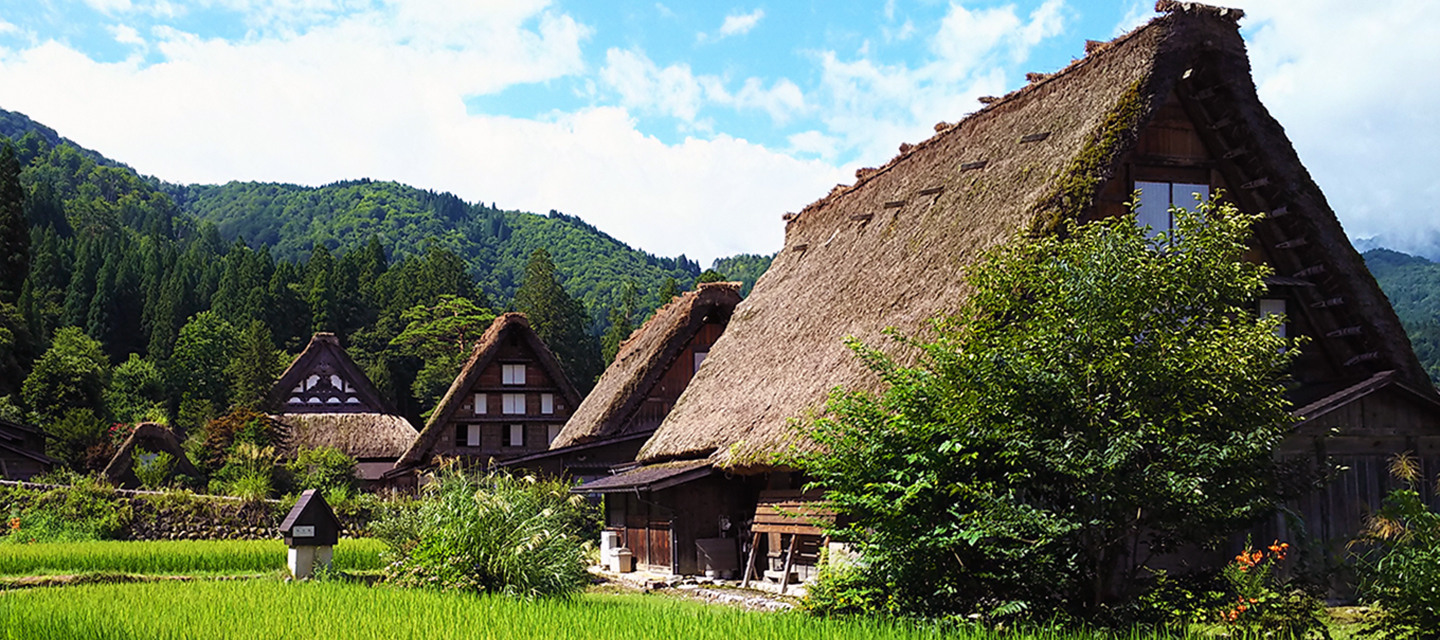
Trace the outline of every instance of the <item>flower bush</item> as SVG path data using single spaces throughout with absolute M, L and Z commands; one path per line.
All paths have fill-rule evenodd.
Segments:
M 1218 611 L 1219 621 L 1225 628 L 1255 637 L 1278 634 L 1282 637 L 1328 637 L 1325 609 L 1319 599 L 1302 588 L 1281 580 L 1280 573 L 1289 552 L 1290 544 L 1277 541 L 1264 548 L 1253 548 L 1250 544 L 1223 569 L 1222 575 L 1230 588 L 1232 599 Z
M 1363 544 L 1366 550 L 1359 559 L 1360 591 L 1365 601 L 1378 606 L 1380 614 L 1370 627 L 1370 631 L 1385 638 L 1408 639 L 1440 639 L 1440 514 L 1431 508 L 1421 496 L 1419 461 L 1407 451 L 1392 459 L 1390 472 L 1406 485 L 1389 493 L 1379 511 L 1369 521 L 1363 534 L 1356 542 Z

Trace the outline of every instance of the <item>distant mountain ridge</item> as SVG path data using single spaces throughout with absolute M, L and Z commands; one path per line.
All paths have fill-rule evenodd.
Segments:
M 1411 255 L 1388 249 L 1370 249 L 1362 254 L 1368 268 L 1390 301 L 1406 332 L 1418 357 L 1433 381 L 1440 381 L 1440 264 L 1423 257 Z
M 394 182 L 350 180 L 317 187 L 275 183 L 233 182 L 222 185 L 183 185 L 167 183 L 158 178 L 138 176 L 174 200 L 180 216 L 198 225 L 212 222 L 226 242 L 242 239 L 254 248 L 265 244 L 278 259 L 303 260 L 317 244 L 341 253 L 363 247 L 373 235 L 379 238 L 392 260 L 420 255 L 434 242 L 464 258 L 473 276 L 491 299 L 502 304 L 514 295 L 527 258 L 536 247 L 548 249 L 571 294 L 585 303 L 595 320 L 594 331 L 602 331 L 608 309 L 617 304 L 624 282 L 635 282 L 646 304 L 659 306 L 659 291 L 671 277 L 682 287 L 691 288 L 702 267 L 683 255 L 671 258 L 657 256 L 631 247 L 578 218 L 555 211 L 542 215 L 468 202 L 452 194 L 428 191 Z M 32 133 L 51 147 L 69 145 L 97 164 L 133 172 L 132 168 L 79 145 L 23 114 L 0 109 L 0 135 L 18 141 Z M 749 255 L 742 258 L 743 278 L 750 285 L 762 270 Z

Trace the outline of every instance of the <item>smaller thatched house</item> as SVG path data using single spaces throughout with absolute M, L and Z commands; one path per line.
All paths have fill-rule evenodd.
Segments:
M 524 313 L 507 313 L 497 317 L 476 344 L 471 355 L 421 431 L 385 478 L 398 486 L 410 486 L 416 471 L 430 467 L 438 456 L 461 459 L 469 464 L 484 465 L 547 450 L 581 399 L 564 374 L 557 359 L 530 326 Z
M 39 429 L 0 417 L 0 479 L 13 480 L 26 480 L 52 470 L 57 461 L 45 455 L 45 439 L 49 436 Z
M 666 417 L 726 327 L 734 309 L 741 301 L 739 282 L 702 283 L 695 289 L 672 299 L 621 344 L 615 358 L 546 451 L 506 461 L 501 465 L 549 475 L 566 475 L 587 481 L 609 475 L 611 467 L 632 462 L 641 445 Z
M 134 470 L 137 459 L 153 458 L 160 453 L 168 454 L 173 461 L 169 471 L 170 478 L 181 474 L 197 480 L 201 475 L 188 458 L 175 434 L 165 426 L 157 423 L 140 423 L 123 443 L 102 472 L 106 480 L 115 485 L 127 488 L 139 487 L 142 483 Z
M 333 447 L 356 459 L 361 481 L 373 482 L 389 469 L 417 436 L 414 427 L 394 410 L 359 367 L 349 357 L 333 333 L 316 333 L 304 350 L 280 376 L 267 397 L 267 407 L 275 419 L 289 427 L 290 435 L 280 455 L 293 458 L 301 448 Z

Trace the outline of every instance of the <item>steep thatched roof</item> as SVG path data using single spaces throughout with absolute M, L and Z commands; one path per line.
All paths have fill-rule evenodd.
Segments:
M 372 412 L 395 414 L 395 410 L 341 346 L 336 334 L 321 332 L 314 334 L 306 347 L 277 379 L 266 398 L 268 408 L 278 413 L 294 413 L 313 412 L 317 413 Z M 307 394 L 300 390 L 316 381 L 325 389 L 330 389 L 331 403 L 311 404 L 299 404 L 289 401 L 293 397 Z M 340 382 L 341 388 L 332 389 L 332 377 Z
M 399 458 L 417 437 L 417 430 L 402 416 L 377 413 L 294 413 L 271 416 L 290 428 L 290 436 L 280 454 L 293 458 L 301 448 L 313 449 L 322 446 L 335 448 L 358 460 L 376 459 L 391 460 Z
M 1275 245 L 1289 252 L 1279 275 L 1307 278 L 1326 294 L 1345 298 L 1343 311 L 1357 327 L 1355 354 L 1340 360 L 1355 379 L 1389 368 L 1416 387 L 1430 387 L 1396 317 L 1278 125 L 1257 99 L 1238 25 L 1239 11 L 1163 1 L 1156 8 L 1167 13 L 1128 34 L 1089 49 L 1087 56 L 1053 75 L 1036 75 L 1031 83 L 956 123 L 937 125 L 938 135 L 910 147 L 880 169 L 859 171 L 854 186 L 840 186 L 787 221 L 785 246 L 744 302 L 669 416 L 639 454 L 643 463 L 702 457 L 729 471 L 762 470 L 795 439 L 789 421 L 821 407 L 831 388 L 878 389 L 880 383 L 842 344 L 847 335 L 877 347 L 892 344 L 881 332 L 889 326 L 914 335 L 924 329 L 928 318 L 955 311 L 968 292 L 961 273 L 982 252 L 1024 231 L 1051 231 L 1060 221 L 1085 215 L 1146 124 L 1172 96 L 1183 95 L 1187 107 L 1217 115 L 1202 127 L 1218 163 L 1235 197 L 1246 209 L 1289 214 L 1264 222 L 1256 237 L 1306 240 Z
M 567 406 L 576 406 L 580 401 L 579 395 L 565 376 L 556 357 L 534 331 L 523 313 L 512 312 L 503 314 L 496 318 L 477 342 L 471 355 L 418 436 L 387 476 L 392 476 L 423 465 L 429 461 L 432 449 L 445 432 L 445 426 L 463 401 L 464 395 L 474 384 L 476 379 L 495 358 L 505 340 L 512 335 L 517 335 L 526 342 L 563 396 Z
M 644 402 L 650 392 L 707 321 L 713 322 L 718 318 L 728 318 L 740 300 L 740 282 L 701 283 L 697 288 L 671 300 L 621 345 L 614 360 L 567 422 L 563 430 L 551 445 L 553 450 L 629 434 L 624 430 L 629 420 Z
M 197 478 L 201 475 L 188 458 L 175 434 L 165 426 L 155 423 L 140 423 L 120 447 L 102 472 L 105 478 L 110 482 L 125 486 L 136 486 L 140 483 L 133 470 L 134 455 L 137 448 L 154 453 L 164 452 L 170 454 L 174 459 L 173 474 L 184 475 Z

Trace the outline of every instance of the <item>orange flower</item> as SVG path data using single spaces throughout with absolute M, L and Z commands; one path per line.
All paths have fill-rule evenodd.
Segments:
M 21 519 L 18 517 L 14 517 L 9 520 L 9 526 L 12 531 L 16 531 L 20 530 L 21 526 Z
M 1239 612 L 1243 612 L 1247 610 L 1247 606 L 1244 604 L 1240 604 L 1242 605 L 1238 605 L 1237 610 Z

